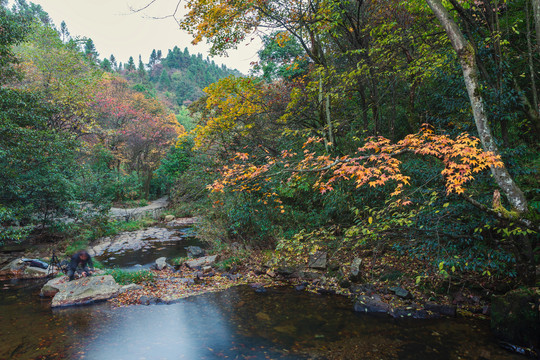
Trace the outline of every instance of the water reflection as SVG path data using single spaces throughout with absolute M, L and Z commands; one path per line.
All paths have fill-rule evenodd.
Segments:
M 142 243 L 140 248 L 116 251 L 111 252 L 107 251 L 95 258 L 107 267 L 116 267 L 137 270 L 136 265 L 140 265 L 144 268 L 148 268 L 158 257 L 165 257 L 169 259 L 187 256 L 186 246 L 201 246 L 201 242 L 195 237 L 194 230 L 190 227 L 182 227 L 171 230 L 169 238 L 143 238 Z M 139 238 L 138 232 L 136 231 L 131 233 L 134 238 Z M 128 236 L 129 233 L 124 233 L 124 237 Z
M 19 283 L 11 284 L 0 292 L 0 359 L 222 359 L 297 359 L 301 358 L 334 359 L 522 359 L 499 348 L 490 335 L 487 322 L 466 320 L 397 321 L 384 317 L 376 317 L 353 313 L 348 300 L 336 297 L 299 293 L 291 289 L 274 289 L 262 294 L 255 293 L 250 287 L 233 288 L 227 291 L 185 299 L 176 304 L 119 308 L 111 308 L 107 303 L 90 306 L 51 311 L 36 295 L 40 285 L 26 282 L 22 289 Z

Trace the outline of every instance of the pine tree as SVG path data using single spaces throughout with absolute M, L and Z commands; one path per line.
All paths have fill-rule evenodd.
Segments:
M 65 21 L 63 21 L 61 22 L 60 31 L 60 35 L 63 43 L 65 43 L 69 41 L 70 39 L 70 34 L 69 32 L 66 24 Z
M 149 62 L 148 64 L 151 69 L 156 63 L 157 59 L 157 54 L 155 49 L 154 48 L 150 56 Z
M 113 69 L 116 71 L 118 70 L 118 65 L 116 59 L 113 54 L 111 54 L 109 60 Z
M 111 61 L 108 60 L 110 59 L 104 58 L 100 65 L 100 66 L 103 70 L 108 72 L 112 72 L 112 66 Z
M 161 74 L 159 81 L 159 85 L 162 90 L 167 89 L 169 89 L 171 86 L 171 80 L 166 70 L 164 68 Z
M 126 64 L 125 68 L 128 72 L 135 71 L 136 69 L 133 57 L 131 55 L 130 57 L 127 64 Z
M 86 56 L 89 60 L 96 63 L 99 56 L 99 54 L 96 49 L 92 39 L 90 38 L 89 38 L 85 41 L 84 46 L 84 52 Z
M 138 69 L 138 74 L 141 81 L 144 81 L 146 78 L 146 72 L 144 63 L 143 63 L 141 55 L 139 55 L 139 60 Z

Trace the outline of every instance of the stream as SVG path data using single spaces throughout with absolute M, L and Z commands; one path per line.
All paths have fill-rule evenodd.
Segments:
M 320 295 L 296 291 L 292 288 L 272 288 L 264 293 L 258 293 L 248 286 L 239 286 L 220 292 L 191 297 L 170 305 L 133 306 L 116 308 L 109 303 L 52 310 L 49 299 L 41 299 L 38 295 L 44 280 L 13 280 L 0 283 L 0 359 L 226 359 L 484 359 L 525 359 L 499 347 L 490 333 L 488 321 L 471 319 L 395 320 L 389 317 L 354 313 L 350 299 L 332 295 Z M 106 252 L 99 259 L 109 266 L 132 267 L 136 264 L 145 265 L 160 256 L 185 256 L 185 247 L 196 243 L 192 233 L 183 229 L 175 241 L 147 241 L 148 246 L 118 254 Z

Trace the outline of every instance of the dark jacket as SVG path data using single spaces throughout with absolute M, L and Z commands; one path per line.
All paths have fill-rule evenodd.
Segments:
M 88 256 L 89 257 L 85 260 L 80 259 L 80 256 L 81 252 L 78 252 L 72 256 L 70 261 L 69 268 L 71 270 L 76 271 L 77 267 L 81 266 L 81 269 L 87 269 L 89 265 L 89 267 L 93 268 L 93 263 L 91 258 L 89 254 Z

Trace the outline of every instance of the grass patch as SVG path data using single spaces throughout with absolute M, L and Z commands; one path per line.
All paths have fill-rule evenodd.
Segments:
M 185 262 L 189 260 L 189 258 L 187 257 L 177 257 L 172 259 L 171 262 L 172 265 L 181 265 Z
M 105 268 L 105 267 L 100 261 L 93 258 L 92 257 L 92 262 L 94 266 L 95 269 L 104 270 Z
M 143 229 L 156 224 L 158 222 L 154 219 L 150 218 L 142 218 L 142 219 L 125 222 L 116 222 L 116 233 L 108 235 L 108 236 L 115 235 L 121 232 L 128 231 L 135 231 Z
M 119 269 L 113 269 L 105 271 L 105 273 L 112 276 L 117 283 L 121 285 L 125 285 L 133 283 L 137 284 L 148 283 L 152 283 L 155 281 L 155 277 L 153 273 L 149 270 L 128 271 Z
M 234 265 L 241 265 L 243 261 L 240 257 L 234 256 L 227 259 L 217 262 L 215 265 L 216 268 L 222 271 L 228 271 L 232 269 Z

